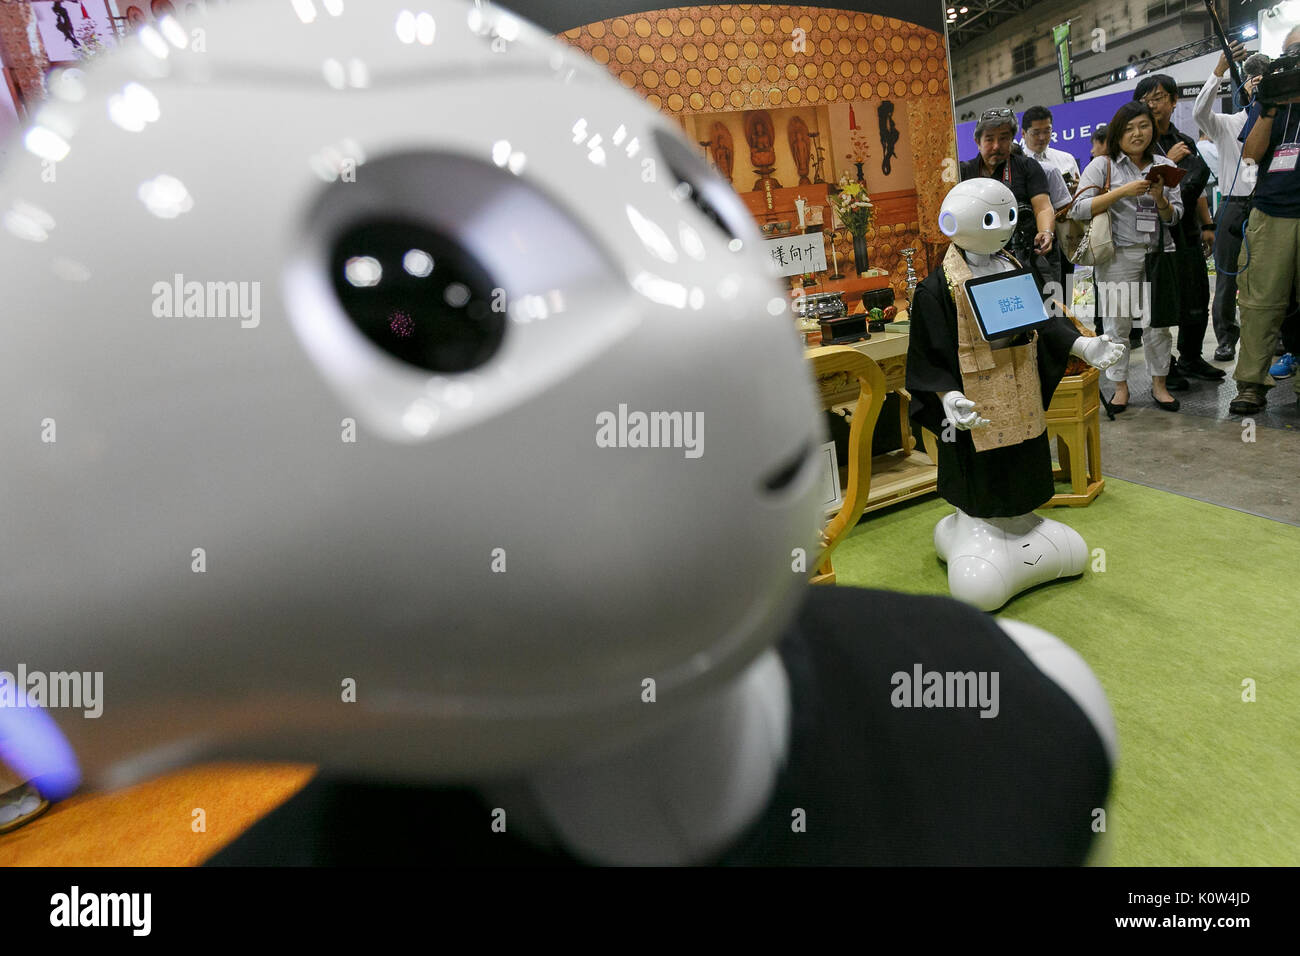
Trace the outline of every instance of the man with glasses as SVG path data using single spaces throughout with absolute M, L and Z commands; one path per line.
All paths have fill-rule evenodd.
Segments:
M 1079 166 L 1073 155 L 1068 152 L 1054 148 L 1051 144 L 1054 134 L 1052 114 L 1045 106 L 1032 106 L 1023 113 L 1021 120 L 1023 148 L 1027 154 L 1045 167 L 1051 167 L 1060 172 L 1068 188 L 1076 190 L 1079 178 Z
M 1014 256 L 1032 271 L 1040 287 L 1059 280 L 1050 261 L 1042 259 L 1052 251 L 1054 244 L 1055 218 L 1046 174 L 1038 163 L 1011 149 L 1018 124 L 1014 111 L 1007 107 L 986 110 L 976 124 L 974 137 L 979 149 L 979 155 L 960 165 L 961 180 L 983 177 L 998 179 L 1012 191 L 1020 208 L 1020 221 L 1007 246 Z
M 1176 81 L 1169 75 L 1157 74 L 1139 82 L 1133 97 L 1149 107 L 1154 117 L 1157 150 L 1187 172 L 1179 185 L 1185 215 L 1173 229 L 1179 276 L 1182 283 L 1181 296 L 1182 313 L 1179 324 L 1177 347 L 1179 357 L 1175 366 L 1172 360 L 1167 384 L 1170 389 L 1186 389 L 1188 376 L 1216 382 L 1222 380 L 1226 373 L 1208 363 L 1201 355 L 1209 323 L 1210 302 L 1206 246 L 1213 241 L 1213 222 L 1204 192 L 1210 176 L 1209 167 L 1200 156 L 1195 140 L 1179 131 L 1170 121 L 1178 100 Z

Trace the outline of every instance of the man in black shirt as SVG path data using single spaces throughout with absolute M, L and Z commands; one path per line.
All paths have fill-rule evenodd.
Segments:
M 1178 130 L 1170 121 L 1178 99 L 1176 82 L 1169 75 L 1159 74 L 1145 78 L 1138 84 L 1133 99 L 1144 102 L 1151 110 L 1156 124 L 1156 144 L 1159 151 L 1185 171 L 1180 187 L 1184 211 L 1181 221 L 1173 227 L 1181 289 L 1182 315 L 1179 322 L 1177 366 L 1182 375 L 1216 382 L 1224 378 L 1226 372 L 1209 364 L 1201 355 L 1209 321 L 1210 295 L 1203 238 L 1213 242 L 1213 222 L 1204 193 L 1212 171 L 1200 156 L 1194 139 Z
M 1020 225 L 1007 247 L 1022 263 L 1032 269 L 1040 286 L 1057 279 L 1056 272 L 1045 258 L 1041 265 L 1038 258 L 1049 256 L 1053 247 L 1055 220 L 1047 178 L 1040 164 L 1012 148 L 1018 122 L 1014 112 L 1008 108 L 985 110 L 975 129 L 975 140 L 979 148 L 979 155 L 960 165 L 961 180 L 983 176 L 1001 180 L 1014 194 L 1020 209 Z

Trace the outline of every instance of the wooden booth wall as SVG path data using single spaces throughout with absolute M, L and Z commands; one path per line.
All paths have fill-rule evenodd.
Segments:
M 708 140 L 715 121 L 741 132 L 744 110 L 768 109 L 775 120 L 776 177 L 784 188 L 796 186 L 792 157 L 785 124 L 797 114 L 812 131 L 821 133 L 825 147 L 824 179 L 834 182 L 845 172 L 856 177 L 855 160 L 863 161 L 864 179 L 877 209 L 877 220 L 867 238 L 872 266 L 888 269 L 896 292 L 902 298 L 907 281 L 900 249 L 915 246 L 917 273 L 923 278 L 936 250 L 947 242 L 936 227 L 940 203 L 955 178 L 956 147 L 945 45 L 940 33 L 903 20 L 858 12 L 804 6 L 723 4 L 673 8 L 605 19 L 565 31 L 560 37 L 585 52 L 657 108 L 676 119 L 693 143 Z M 733 185 L 741 195 L 753 189 L 755 178 L 745 137 L 734 133 Z M 885 102 L 894 103 L 893 120 L 899 135 L 888 173 L 884 172 L 878 108 Z M 803 31 L 803 48 L 796 51 L 796 28 Z M 850 131 L 850 106 L 858 129 Z

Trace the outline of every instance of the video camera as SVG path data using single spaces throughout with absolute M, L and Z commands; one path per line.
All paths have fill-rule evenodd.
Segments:
M 1013 234 L 1008 244 L 1013 254 L 1023 262 L 1027 263 L 1032 255 L 1037 231 L 1036 218 L 1032 206 L 1022 202 L 1017 205 L 1017 220 Z
M 1294 44 L 1287 54 L 1272 61 L 1265 69 L 1257 91 L 1257 98 L 1264 103 L 1284 104 L 1290 102 L 1300 102 L 1300 52 Z

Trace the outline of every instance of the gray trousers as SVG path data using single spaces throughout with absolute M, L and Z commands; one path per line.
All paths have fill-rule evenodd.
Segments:
M 1238 270 L 1238 261 L 1242 242 L 1240 234 L 1245 217 L 1245 202 L 1238 198 L 1225 197 L 1221 214 L 1218 219 L 1215 232 L 1214 249 L 1216 280 L 1212 312 L 1214 329 L 1218 346 L 1228 348 L 1236 345 L 1240 337 L 1240 329 L 1237 319 L 1237 276 L 1232 274 Z
M 1166 376 L 1169 370 L 1173 341 L 1173 328 L 1153 328 L 1149 326 L 1150 290 L 1145 268 L 1146 247 L 1142 246 L 1116 246 L 1116 258 L 1105 265 L 1095 267 L 1097 309 L 1103 317 L 1105 332 L 1118 342 L 1127 345 L 1130 331 L 1135 326 L 1142 329 L 1142 344 L 1149 373 L 1153 376 Z M 1106 378 L 1112 382 L 1127 382 L 1131 350 L 1126 348 L 1121 359 L 1105 371 Z

